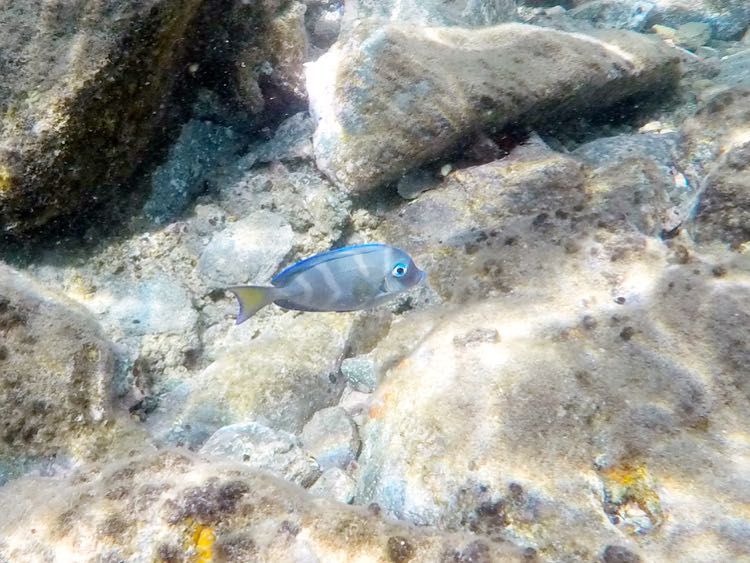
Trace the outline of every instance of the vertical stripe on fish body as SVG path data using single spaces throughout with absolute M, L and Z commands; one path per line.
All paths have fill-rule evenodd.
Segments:
M 240 305 L 240 313 L 237 319 L 238 325 L 265 305 L 272 302 L 284 308 L 306 311 L 350 311 L 370 308 L 384 302 L 424 281 L 425 273 L 418 268 L 407 253 L 397 248 L 382 244 L 365 244 L 333 250 L 302 260 L 279 273 L 271 281 L 272 287 L 245 286 L 229 288 L 238 298 Z

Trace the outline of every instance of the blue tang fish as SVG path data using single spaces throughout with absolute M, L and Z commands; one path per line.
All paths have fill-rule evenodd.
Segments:
M 235 323 L 240 324 L 266 305 L 273 303 L 284 308 L 305 311 L 352 311 L 370 308 L 384 302 L 424 281 L 426 274 L 416 266 L 410 256 L 402 250 L 383 244 L 362 244 L 328 251 L 305 259 L 283 270 L 271 280 L 271 286 L 238 286 L 226 288 L 237 296 L 239 303 L 239 312 Z

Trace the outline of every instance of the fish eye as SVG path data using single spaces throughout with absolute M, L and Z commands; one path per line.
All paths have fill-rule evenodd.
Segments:
M 407 265 L 402 263 L 397 263 L 394 267 L 392 271 L 392 275 L 397 278 L 403 277 L 406 273 L 407 269 Z

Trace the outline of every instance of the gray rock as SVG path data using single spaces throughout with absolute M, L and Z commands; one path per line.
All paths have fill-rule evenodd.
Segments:
M 345 468 L 350 462 L 354 461 L 359 450 L 359 439 L 356 427 L 343 408 L 339 407 L 331 407 L 316 412 L 304 427 L 301 436 L 302 444 L 306 451 L 314 457 L 320 467 L 324 470 L 334 467 Z
M 314 49 L 327 49 L 335 42 L 339 35 L 344 12 L 344 4 L 343 0 L 326 0 L 324 1 L 306 1 L 305 23 L 310 41 Z M 312 59 L 316 58 L 313 53 Z
M 414 170 L 401 177 L 397 183 L 397 192 L 403 198 L 409 200 L 416 198 L 421 193 L 433 187 L 439 183 L 433 174 L 428 171 L 422 170 Z
M 342 407 L 353 418 L 359 415 L 368 408 L 372 393 L 354 390 L 351 386 L 347 386 L 343 392 L 338 406 Z
M 671 232 L 689 219 L 698 202 L 700 179 L 691 171 L 680 169 L 682 152 L 682 135 L 677 132 L 620 135 L 598 139 L 580 146 L 572 154 L 580 158 L 593 168 L 592 174 L 595 182 L 608 186 L 608 190 L 597 195 L 592 203 L 592 207 L 599 209 L 606 217 L 622 217 L 642 232 L 654 236 Z
M 374 360 L 370 355 L 363 355 L 344 359 L 341 365 L 341 372 L 355 390 L 363 392 L 370 393 L 377 387 L 377 373 Z
M 140 562 L 192 558 L 199 560 L 298 562 L 329 561 L 382 560 L 396 537 L 400 550 L 389 549 L 394 553 L 412 553 L 422 561 L 441 561 L 447 546 L 463 550 L 477 540 L 473 534 L 415 528 L 330 499 L 313 498 L 298 487 L 269 474 L 236 464 L 205 460 L 186 452 L 162 451 L 155 455 L 129 455 L 115 465 L 87 465 L 68 478 L 33 477 L 0 489 L 0 501 L 5 510 L 0 521 L 0 555 L 1 561 L 49 561 L 71 557 L 62 554 L 61 545 L 75 546 L 75 552 L 95 561 L 127 561 Z M 494 561 L 521 560 L 521 547 L 488 542 L 484 555 Z
M 676 31 L 675 39 L 677 44 L 687 49 L 694 50 L 701 46 L 705 45 L 711 38 L 711 28 L 707 23 L 701 22 L 689 22 L 679 26 Z
M 515 19 L 516 11 L 515 0 L 460 0 L 448 3 L 438 0 L 356 0 L 346 2 L 344 21 L 344 28 L 348 31 L 356 20 L 365 19 L 385 21 L 394 21 L 423 26 L 449 26 L 478 27 L 489 26 Z
M 206 442 L 200 450 L 201 454 L 221 457 L 242 463 L 252 468 L 266 470 L 276 474 L 287 480 L 305 487 L 313 483 L 320 473 L 318 464 L 302 450 L 298 439 L 293 435 L 282 431 L 274 430 L 256 422 L 247 422 L 224 427 L 216 431 Z
M 738 248 L 750 241 L 750 140 L 731 148 L 719 160 L 705 179 L 699 206 L 696 213 L 694 234 L 699 241 L 719 240 Z
M 571 153 L 590 165 L 596 168 L 611 166 L 628 158 L 650 158 L 655 162 L 666 167 L 672 166 L 675 162 L 679 155 L 681 134 L 677 132 L 658 133 L 628 134 L 600 138 L 581 145 Z
M 306 247 L 299 250 L 312 254 L 328 249 L 341 238 L 348 223 L 351 204 L 347 195 L 324 178 L 313 164 L 302 161 L 296 162 L 292 170 L 280 163 L 265 167 L 255 166 L 255 153 L 249 153 L 249 160 L 241 160 L 235 166 L 227 167 L 224 174 L 217 175 L 211 181 L 218 195 L 218 203 L 229 214 L 242 217 L 258 211 L 271 209 L 291 225 L 294 231 L 303 235 Z
M 444 309 L 423 314 L 436 316 L 434 327 L 385 371 L 385 384 L 376 392 L 362 431 L 363 448 L 358 461 L 356 504 L 377 503 L 386 513 L 419 525 L 469 529 L 509 540 L 532 526 L 534 547 L 553 560 L 563 560 L 571 547 L 566 538 L 586 538 L 586 559 L 596 560 L 606 545 L 618 545 L 628 533 L 654 538 L 654 542 L 637 544 L 643 560 L 690 557 L 692 541 L 683 539 L 686 527 L 710 528 L 717 538 L 713 549 L 738 550 L 736 515 L 750 494 L 750 482 L 741 468 L 723 463 L 725 436 L 748 425 L 747 371 L 750 361 L 747 333 L 750 322 L 749 260 L 739 256 L 720 278 L 710 272 L 710 264 L 719 256 L 685 265 L 669 264 L 665 246 L 648 241 L 614 261 L 588 252 L 567 255 L 558 248 L 561 266 L 551 285 L 547 274 L 525 279 L 534 288 L 523 298 L 516 293 L 464 305 L 447 314 Z M 694 499 L 678 500 L 679 494 L 695 489 L 697 483 L 711 490 L 712 517 L 694 522 Z M 504 338 L 460 347 L 450 344 L 476 327 L 498 330 Z M 602 283 L 609 277 L 621 290 L 642 283 L 622 305 L 614 305 Z M 523 237 L 525 252 L 552 260 L 554 243 L 536 244 L 528 232 Z M 586 295 L 588 306 L 603 323 L 580 330 L 579 295 Z M 637 327 L 631 339 L 621 338 L 622 326 Z M 582 460 L 596 461 L 582 470 L 575 469 Z M 415 327 L 421 315 L 413 314 L 408 324 Z M 733 253 L 721 250 L 721 259 L 731 259 Z M 721 490 L 734 490 L 732 496 L 719 497 Z M 677 479 L 665 486 L 661 475 Z M 385 340 L 374 350 L 394 344 Z M 601 493 L 589 497 L 592 485 Z M 610 278 L 617 271 L 625 278 Z
M 483 165 L 466 168 L 452 173 L 439 187 L 423 193 L 417 199 L 387 215 L 377 231 L 379 238 L 408 249 L 415 261 L 427 270 L 429 286 L 442 300 L 463 303 L 518 289 L 525 285 L 530 267 L 539 272 L 555 264 L 545 259 L 532 264 L 522 250 L 510 246 L 515 240 L 534 238 L 547 239 L 555 228 L 557 212 L 572 213 L 575 207 L 584 205 L 586 198 L 583 188 L 584 178 L 582 164 L 574 158 L 556 152 L 543 145 L 533 143 L 518 146 L 505 158 Z M 556 237 L 564 239 L 575 234 L 557 231 Z M 415 339 L 405 333 L 402 338 Z
M 234 1 L 217 12 L 208 11 L 207 26 L 221 25 L 221 46 L 211 50 L 208 56 L 219 56 L 219 63 L 227 66 L 228 81 L 223 86 L 248 113 L 252 123 L 257 125 L 288 115 L 289 110 L 300 111 L 304 106 L 304 86 L 302 66 L 308 59 L 309 48 L 305 26 L 305 5 L 299 2 L 279 2 L 275 0 L 261 0 L 257 2 Z
M 661 0 L 655 3 L 656 9 L 652 11 L 647 23 L 649 27 L 655 24 L 660 24 L 676 28 L 683 24 L 691 22 L 702 22 L 711 26 L 713 38 L 723 40 L 738 40 L 750 24 L 750 5 L 744 0 Z
M 259 146 L 251 151 L 256 161 L 260 163 L 301 159 L 309 159 L 313 157 L 312 140 L 315 124 L 306 112 L 300 112 L 290 117 L 280 124 L 271 140 Z
M 178 334 L 190 331 L 194 326 L 198 318 L 198 313 L 193 307 L 190 294 L 179 281 L 163 275 L 157 275 L 150 278 L 128 281 L 115 278 L 107 281 L 86 303 L 89 309 L 96 313 L 102 323 L 108 330 L 130 336 L 169 333 Z
M 323 472 L 316 482 L 312 486 L 308 488 L 308 492 L 314 496 L 320 497 L 331 498 L 342 503 L 350 504 L 353 501 L 356 484 L 353 478 L 340 468 L 336 467 L 332 467 Z
M 561 117 L 568 112 L 594 112 L 637 92 L 644 95 L 671 86 L 678 73 L 676 51 L 660 41 L 630 32 L 614 30 L 600 31 L 595 39 L 521 24 L 508 24 L 475 30 L 454 28 L 424 29 L 395 24 L 379 27 L 362 23 L 352 34 L 307 68 L 307 82 L 312 115 L 318 120 L 314 141 L 317 166 L 334 181 L 351 191 L 367 191 L 392 180 L 455 147 L 459 141 L 479 128 L 501 127 L 510 122 L 526 124 Z M 555 50 L 559 64 L 550 67 L 547 53 Z M 581 85 L 571 92 L 570 83 Z M 544 55 L 537 47 L 544 43 Z
M 746 86 L 738 86 L 731 88 L 721 88 L 703 103 L 693 117 L 684 122 L 682 129 L 685 139 L 683 160 L 695 169 L 700 174 L 699 204 L 688 228 L 698 242 L 721 241 L 739 249 L 748 238 L 748 193 L 748 139 L 742 132 L 747 124 L 747 109 L 750 98 L 750 89 Z
M 268 283 L 292 248 L 294 240 L 291 226 L 278 215 L 267 211 L 259 211 L 229 225 L 223 230 L 214 235 L 202 253 L 198 262 L 198 268 L 202 276 L 216 286 L 237 285 L 249 282 L 263 285 Z
M 721 58 L 719 67 L 720 71 L 714 81 L 731 86 L 737 86 L 739 85 L 750 86 L 750 49 L 747 49 Z
M 229 160 L 239 148 L 239 139 L 230 128 L 217 125 L 208 121 L 191 120 L 183 126 L 179 137 L 170 149 L 167 160 L 154 171 L 151 179 L 152 193 L 144 208 L 146 215 L 158 224 L 174 219 L 184 211 L 196 196 L 204 190 L 205 179 L 212 170 Z
M 598 26 L 610 28 L 625 29 L 635 31 L 642 31 L 646 26 L 649 16 L 656 6 L 652 2 L 637 0 L 594 0 L 585 3 L 567 12 L 568 15 L 576 19 L 587 20 Z

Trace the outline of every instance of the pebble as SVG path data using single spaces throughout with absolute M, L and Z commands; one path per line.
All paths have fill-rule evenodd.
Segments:
M 307 490 L 314 496 L 332 498 L 343 503 L 350 503 L 353 501 L 356 484 L 353 478 L 343 470 L 337 467 L 333 467 L 326 470 L 312 486 Z
M 242 463 L 250 467 L 269 471 L 277 474 L 285 479 L 303 486 L 310 485 L 320 473 L 317 464 L 303 451 L 297 438 L 289 433 L 273 429 L 255 422 L 247 422 L 223 427 L 216 431 L 201 448 L 200 453 L 205 455 L 218 456 Z
M 355 390 L 367 393 L 372 393 L 377 385 L 377 377 L 374 359 L 369 355 L 363 355 L 345 359 L 341 362 L 341 372 Z
M 711 29 L 708 24 L 701 22 L 690 22 L 680 26 L 676 31 L 675 40 L 678 45 L 687 49 L 694 50 L 701 46 L 705 45 L 711 38 Z

